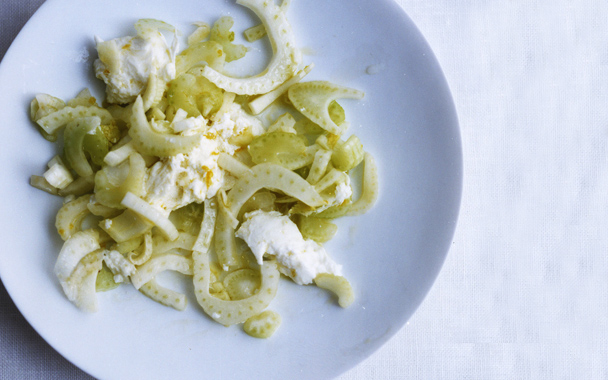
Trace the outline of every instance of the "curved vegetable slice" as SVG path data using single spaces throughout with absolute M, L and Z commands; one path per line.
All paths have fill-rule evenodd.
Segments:
M 339 98 L 362 99 L 365 94 L 358 90 L 336 85 L 326 81 L 312 81 L 310 82 L 297 83 L 290 87 L 288 91 L 288 96 L 295 108 L 308 118 L 330 133 L 337 135 L 341 135 L 346 129 L 336 124 L 331 118 L 328 110 L 331 102 Z
M 343 205 L 333 206 L 315 215 L 315 216 L 332 219 L 344 216 L 354 216 L 363 214 L 370 210 L 377 200 L 379 189 L 377 169 L 374 158 L 371 154 L 367 153 L 366 152 L 364 160 L 363 189 L 361 196 L 356 202 L 352 203 L 345 202 Z
M 171 221 L 166 217 L 162 215 L 159 211 L 147 202 L 131 192 L 127 192 L 121 203 L 124 206 L 151 222 L 157 227 L 172 241 L 177 239 L 179 235 L 178 231 Z
M 139 291 L 153 300 L 165 306 L 171 307 L 179 311 L 185 310 L 187 303 L 187 299 L 185 295 L 166 288 L 158 284 L 154 278 L 140 287 Z
M 99 232 L 94 229 L 88 229 L 88 230 L 77 232 L 65 241 L 60 252 L 54 268 L 54 271 L 60 282 L 65 282 L 70 276 L 83 257 L 100 248 L 99 239 Z
M 63 205 L 57 213 L 55 225 L 59 234 L 64 241 L 81 229 L 80 226 L 83 220 L 90 212 L 88 205 L 91 199 L 91 195 L 85 195 Z
M 187 153 L 201 143 L 202 137 L 199 135 L 185 136 L 158 133 L 152 130 L 145 114 L 142 98 L 139 95 L 133 106 L 131 120 L 131 127 L 129 130 L 129 136 L 131 136 L 134 146 L 140 153 L 150 155 L 162 157 L 175 155 L 181 153 Z
M 148 261 L 152 255 L 153 247 L 152 239 L 150 231 L 144 235 L 143 243 L 139 247 L 135 249 L 130 251 L 127 255 L 127 257 L 133 264 L 137 265 L 141 265 Z
M 217 214 L 217 202 L 215 197 L 210 199 L 205 199 L 204 204 L 204 212 L 199 233 L 195 242 L 192 248 L 193 251 L 207 251 L 209 248 L 212 240 Z
M 126 208 L 120 203 L 128 191 L 136 195 L 143 195 L 145 191 L 144 185 L 144 181 L 146 173 L 146 165 L 144 159 L 138 153 L 132 153 L 129 157 L 129 162 L 124 162 L 116 167 L 106 166 L 95 174 L 95 194 L 97 202 L 106 206 L 121 209 Z
M 327 171 L 328 165 L 332 157 L 332 151 L 321 148 L 315 154 L 313 162 L 310 170 L 308 175 L 306 179 L 309 183 L 313 185 L 317 183 L 323 176 Z
M 241 265 L 241 260 L 237 254 L 235 237 L 233 224 L 235 223 L 229 211 L 221 200 L 219 200 L 218 214 L 215 226 L 215 233 L 214 237 L 215 249 L 217 255 L 218 263 L 224 268 L 237 267 Z
M 136 289 L 138 289 L 146 283 L 153 279 L 157 274 L 166 270 L 171 270 L 179 272 L 186 275 L 192 275 L 192 260 L 184 256 L 177 254 L 169 253 L 153 257 L 143 265 L 139 267 L 135 273 L 131 276 L 131 280 Z
M 364 158 L 365 154 L 362 143 L 356 135 L 351 135 L 346 141 L 337 143 L 333 150 L 332 163 L 336 169 L 346 172 L 357 166 Z
M 220 69 L 224 64 L 226 60 L 226 55 L 224 52 L 222 45 L 214 41 L 201 41 L 193 44 L 178 55 L 176 59 L 176 72 L 178 77 L 193 67 L 200 62 L 204 62 L 208 65 L 216 69 Z
M 57 111 L 51 113 L 43 117 L 37 121 L 38 125 L 48 134 L 53 134 L 57 132 L 59 128 L 78 118 L 98 116 L 101 120 L 101 124 L 111 124 L 112 120 L 112 116 L 108 110 L 94 106 L 78 106 L 74 107 L 65 107 Z
M 248 50 L 244 45 L 234 44 L 234 32 L 230 31 L 234 23 L 232 17 L 228 16 L 223 16 L 216 21 L 210 31 L 209 40 L 219 42 L 223 47 L 223 49 L 226 53 L 226 62 L 230 62 L 242 58 Z
M 281 324 L 281 318 L 279 314 L 271 310 L 267 310 L 257 315 L 249 318 L 245 323 L 243 327 L 244 331 L 249 335 L 256 338 L 266 339 L 272 336 Z
M 267 108 L 271 104 L 288 90 L 293 84 L 297 83 L 303 79 L 314 67 L 313 62 L 311 64 L 298 71 L 288 80 L 284 82 L 273 90 L 269 92 L 259 96 L 253 100 L 249 103 L 249 107 L 252 113 L 256 115 L 260 113 Z
M 275 164 L 265 163 L 251 167 L 251 172 L 238 179 L 228 195 L 227 204 L 232 215 L 238 215 L 240 209 L 247 200 L 257 191 L 263 188 L 276 189 L 298 199 L 307 205 L 312 207 L 316 207 L 324 205 L 326 201 L 318 194 L 312 186 L 301 177 L 292 171 Z
M 96 282 L 97 276 L 102 267 L 102 255 L 100 250 L 86 254 L 77 265 L 70 277 L 65 281 L 61 282 L 62 287 L 68 299 L 76 305 L 80 309 L 87 312 L 96 312 L 98 309 L 98 303 L 96 293 Z
M 214 320 L 226 326 L 244 322 L 249 318 L 258 314 L 267 307 L 275 296 L 280 276 L 275 261 L 265 261 L 261 268 L 261 279 L 260 290 L 255 295 L 241 300 L 229 301 L 217 298 L 210 294 L 209 287 L 211 274 L 210 269 L 208 252 L 193 251 L 192 255 L 194 262 L 194 285 L 196 297 L 198 302 L 206 313 Z
M 332 292 L 338 296 L 338 302 L 341 307 L 345 308 L 349 306 L 353 303 L 355 298 L 354 293 L 350 284 L 344 277 L 331 274 L 324 273 L 316 276 L 314 280 L 315 284 L 319 287 L 328 290 Z
M 83 146 L 84 139 L 88 134 L 92 134 L 101 124 L 101 118 L 94 116 L 90 117 L 78 118 L 67 124 L 64 133 L 64 146 L 65 158 L 69 164 L 79 176 L 84 177 L 89 176 L 93 174 L 93 170 L 87 159 Z
M 282 9 L 272 1 L 264 0 L 237 0 L 237 3 L 251 9 L 259 16 L 267 32 L 274 54 L 267 68 L 258 75 L 245 78 L 232 78 L 220 73 L 209 66 L 204 67 L 203 75 L 222 89 L 241 95 L 247 95 L 264 94 L 274 89 L 287 80 L 294 74 L 301 62 L 301 52 L 297 49 L 291 28 Z

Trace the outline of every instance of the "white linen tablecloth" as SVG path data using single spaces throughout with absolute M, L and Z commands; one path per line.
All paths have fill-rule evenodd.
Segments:
M 460 121 L 463 140 L 465 174 L 462 210 L 454 242 L 440 276 L 421 307 L 402 330 L 373 356 L 340 377 L 344 379 L 608 379 L 608 242 L 608 153 L 608 3 L 604 0 L 511 0 L 507 1 L 397 0 L 427 39 L 438 58 L 452 90 Z M 17 310 L 4 288 L 0 286 L 0 379 L 84 379 L 91 378 L 61 357 L 37 335 Z M 0 57 L 43 0 L 2 0 L 0 7 Z

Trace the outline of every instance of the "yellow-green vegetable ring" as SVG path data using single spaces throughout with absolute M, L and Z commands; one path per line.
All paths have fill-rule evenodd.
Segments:
M 263 94 L 272 90 L 290 78 L 296 71 L 301 62 L 301 54 L 296 45 L 292 30 L 286 18 L 283 10 L 272 1 L 264 0 L 237 0 L 237 4 L 243 5 L 256 13 L 263 23 L 268 35 L 274 53 L 267 68 L 255 76 L 244 78 L 230 78 L 206 65 L 202 74 L 219 87 L 227 91 L 242 95 L 250 95 Z
M 268 306 L 276 294 L 280 276 L 275 261 L 265 261 L 261 268 L 261 279 L 260 290 L 254 295 L 245 299 L 233 301 L 222 300 L 211 295 L 209 291 L 209 287 L 211 274 L 208 252 L 193 251 L 192 255 L 194 262 L 194 285 L 196 297 L 198 302 L 209 316 L 217 322 L 226 326 L 241 323 L 253 316 L 258 314 Z

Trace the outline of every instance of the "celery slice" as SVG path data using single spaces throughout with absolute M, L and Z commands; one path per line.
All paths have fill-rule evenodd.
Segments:
M 324 274 L 320 274 L 315 277 L 314 281 L 317 286 L 324 289 L 329 290 L 338 296 L 338 303 L 342 308 L 346 308 L 353 303 L 355 298 L 354 293 L 350 284 L 344 277 L 325 273 Z
M 267 339 L 273 335 L 281 324 L 281 318 L 279 314 L 271 310 L 267 310 L 259 314 L 251 317 L 249 317 L 243 326 L 244 331 L 249 335 L 256 338 Z

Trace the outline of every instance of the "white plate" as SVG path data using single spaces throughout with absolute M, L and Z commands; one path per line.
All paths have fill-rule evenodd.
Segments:
M 108 39 L 134 33 L 132 25 L 139 18 L 158 18 L 178 26 L 187 36 L 194 20 L 210 22 L 225 13 L 234 17 L 237 32 L 256 23 L 254 14 L 230 1 L 198 1 L 48 0 L 26 25 L 5 56 L 0 69 L 0 112 L 4 133 L 0 148 L 2 233 L 3 248 L 0 252 L 0 275 L 5 286 L 20 311 L 45 340 L 70 361 L 97 378 L 184 378 L 188 377 L 251 378 L 325 378 L 339 375 L 371 354 L 400 329 L 422 301 L 438 273 L 449 248 L 458 215 L 462 178 L 462 165 L 459 129 L 449 90 L 435 58 L 418 30 L 394 1 L 384 0 L 293 1 L 288 15 L 307 62 L 314 62 L 316 67 L 306 80 L 325 79 L 367 92 L 364 101 L 343 101 L 352 130 L 376 158 L 380 169 L 381 195 L 377 206 L 365 216 L 340 221 L 339 237 L 327 247 L 356 289 L 357 300 L 349 309 L 340 309 L 328 293 L 314 287 L 298 287 L 284 280 L 271 307 L 282 315 L 283 324 L 272 340 L 251 339 L 237 326 L 226 328 L 212 322 L 203 314 L 192 296 L 187 310 L 181 313 L 159 305 L 125 286 L 99 295 L 101 311 L 92 315 L 81 312 L 66 300 L 51 270 L 62 243 L 54 230 L 54 217 L 61 201 L 28 186 L 29 175 L 42 173 L 56 149 L 39 135 L 28 119 L 28 105 L 35 93 L 49 93 L 68 100 L 86 86 L 99 95 L 103 90 L 90 69 L 94 57 L 93 34 Z M 268 45 L 257 42 L 251 56 L 263 56 Z

